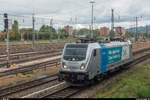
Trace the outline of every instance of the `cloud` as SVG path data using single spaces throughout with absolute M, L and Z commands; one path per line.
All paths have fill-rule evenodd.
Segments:
M 75 17 L 77 17 L 77 20 L 78 24 L 90 24 L 91 20 L 91 5 L 88 0 L 0 0 L 0 12 L 2 13 L 6 12 L 10 14 L 14 14 L 18 16 L 23 15 L 21 16 L 27 15 L 32 16 L 30 15 L 34 12 L 36 16 L 41 17 L 46 17 L 48 18 L 53 17 L 55 23 L 67 24 L 71 24 L 70 19 L 72 16 L 72 23 L 76 22 L 75 21 Z M 149 12 L 150 8 L 149 3 L 150 5 L 150 0 L 104 0 L 95 0 L 96 3 L 94 5 L 94 15 L 96 18 L 95 22 L 98 24 L 106 23 L 110 23 L 111 15 L 111 9 L 113 8 L 115 11 L 115 21 L 118 22 L 118 21 L 127 22 L 134 21 L 134 17 L 137 16 L 144 16 L 148 21 L 150 18 L 150 14 Z M 119 21 L 118 16 L 120 15 L 121 17 L 120 16 L 121 19 Z M 49 23 L 49 22 L 48 20 L 47 22 L 45 18 L 45 22 Z M 41 20 L 36 20 L 40 22 L 41 24 Z

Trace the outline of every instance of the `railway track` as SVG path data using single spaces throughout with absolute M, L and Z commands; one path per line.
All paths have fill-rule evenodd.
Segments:
M 46 50 L 47 51 L 53 48 L 54 49 L 62 49 L 64 46 L 64 44 L 63 44 L 59 43 L 61 44 L 57 44 L 49 45 L 50 44 L 44 45 L 36 45 L 33 49 L 31 45 L 18 45 L 20 46 L 16 45 L 10 45 L 10 53 L 13 54 L 19 53 L 30 52 L 34 52 L 45 51 Z M 0 49 L 1 47 L 0 51 L 0 55 L 4 55 L 7 54 L 6 51 L 6 47 L 5 46 L 1 46 Z
M 23 91 L 27 89 L 39 86 L 43 84 L 49 83 L 50 82 L 57 81 L 57 77 L 58 79 L 57 75 L 52 75 L 50 76 L 49 76 L 42 78 L 31 81 L 25 83 L 19 84 L 15 86 L 13 86 L 6 88 L 0 89 L 0 98 L 4 98 L 12 94 Z
M 66 87 L 65 87 L 61 89 L 54 91 L 53 93 L 44 95 L 39 98 L 67 98 L 73 95 L 74 95 L 82 90 L 83 88 L 82 89 L 68 86 Z
M 28 73 L 32 72 L 34 70 L 48 67 L 54 66 L 58 67 L 56 66 L 60 64 L 60 59 L 55 59 L 57 60 L 47 61 L 49 62 L 44 62 L 32 65 L 22 67 L 10 70 L 2 72 L 0 72 L 0 77 L 11 75 L 21 73 L 25 74 Z
M 24 57 L 33 56 L 39 54 L 44 54 L 51 53 L 52 52 L 62 50 L 60 49 L 55 49 L 53 50 L 44 51 L 34 52 L 28 52 L 22 53 L 10 54 L 12 60 L 14 58 Z M 0 61 L 2 59 L 4 59 L 8 56 L 4 55 L 0 55 L 0 59 L 1 57 Z
M 13 60 L 11 60 L 12 65 L 13 64 L 17 64 L 30 61 L 41 59 L 55 56 L 61 55 L 61 50 L 54 50 L 56 51 L 46 52 L 46 54 L 44 54 L 40 55 L 40 54 L 36 56 L 31 57 L 24 56 L 23 58 L 22 58 L 18 56 L 17 59 Z M 0 67 L 2 67 L 7 66 L 7 62 L 2 62 L 4 63 L 0 63 Z M 31 56 L 32 56 L 32 54 L 30 55 Z M 50 54 L 47 54 L 48 53 Z M 28 56 L 29 56 L 29 55 L 28 55 Z

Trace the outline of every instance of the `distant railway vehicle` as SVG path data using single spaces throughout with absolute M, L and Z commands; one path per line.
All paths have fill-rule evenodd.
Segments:
M 62 57 L 61 62 L 61 70 L 59 74 L 59 81 L 64 80 L 72 85 L 76 85 L 89 83 L 92 80 L 98 79 L 107 73 L 116 69 L 123 65 L 132 61 L 133 59 L 132 45 L 130 41 L 126 42 L 122 42 L 116 41 L 117 42 L 101 43 L 72 43 L 66 44 L 64 48 Z

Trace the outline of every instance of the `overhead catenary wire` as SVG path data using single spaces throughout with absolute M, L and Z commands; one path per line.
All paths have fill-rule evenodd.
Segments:
M 8 18 L 13 20 L 11 21 L 17 20 L 19 22 L 19 26 L 20 28 L 27 27 L 32 27 L 32 15 L 22 15 L 12 14 L 10 13 L 8 17 L 10 17 Z M 35 29 L 38 30 L 36 29 L 40 30 L 39 29 L 43 24 L 45 25 L 49 25 L 49 23 L 50 15 L 49 17 L 45 16 L 43 16 L 35 15 L 35 20 L 36 18 L 35 25 Z M 104 26 L 108 26 L 107 22 L 108 23 L 110 23 L 110 19 L 107 17 L 111 17 L 109 16 L 104 16 L 104 19 L 102 16 L 101 20 L 99 17 L 95 16 L 96 18 L 95 22 L 93 23 L 95 23 L 95 27 Z M 136 21 L 134 20 L 130 20 L 135 17 L 133 16 L 126 16 L 118 14 L 118 13 L 116 14 L 117 11 L 115 11 L 115 14 L 118 16 L 120 16 L 120 21 L 117 22 L 119 26 L 120 23 L 120 26 L 124 24 L 121 24 L 125 22 L 133 23 Z M 53 16 L 54 22 L 52 22 L 60 25 L 63 24 L 64 27 L 66 25 L 70 23 L 65 20 L 59 19 L 55 19 L 55 16 L 54 18 Z M 84 26 L 87 24 L 89 23 L 82 24 L 84 23 L 84 19 L 82 17 L 78 17 L 78 24 Z M 148 16 L 144 16 L 145 20 L 144 18 L 143 21 L 140 22 L 139 26 L 144 25 L 144 21 L 147 21 L 147 23 L 150 19 L 148 19 Z M 0 17 L 0 23 L 3 23 L 3 15 L 1 12 Z M 77 27 L 77 24 L 73 24 L 73 20 L 70 25 L 73 26 L 74 29 L 76 25 Z M 123 25 L 129 27 L 131 26 L 129 24 L 125 24 L 127 25 Z M 54 27 L 55 28 L 57 28 L 55 24 Z M 2 27 L 3 25 L 1 24 L 0 26 Z M 43 20 L 44 20 L 44 22 L 40 21 Z M 102 20 L 105 19 L 104 21 Z

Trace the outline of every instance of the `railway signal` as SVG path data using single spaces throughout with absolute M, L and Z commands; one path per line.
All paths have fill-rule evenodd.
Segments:
M 8 28 L 8 14 L 6 12 L 4 15 L 4 32 L 7 32 Z
M 9 68 L 11 64 L 10 61 L 10 55 L 9 42 L 9 29 L 8 31 L 9 27 L 8 23 L 9 25 L 8 20 L 8 14 L 6 13 L 4 13 L 4 32 L 8 33 L 7 34 L 6 46 L 7 50 L 6 48 L 7 55 L 6 53 L 7 57 L 7 68 Z

